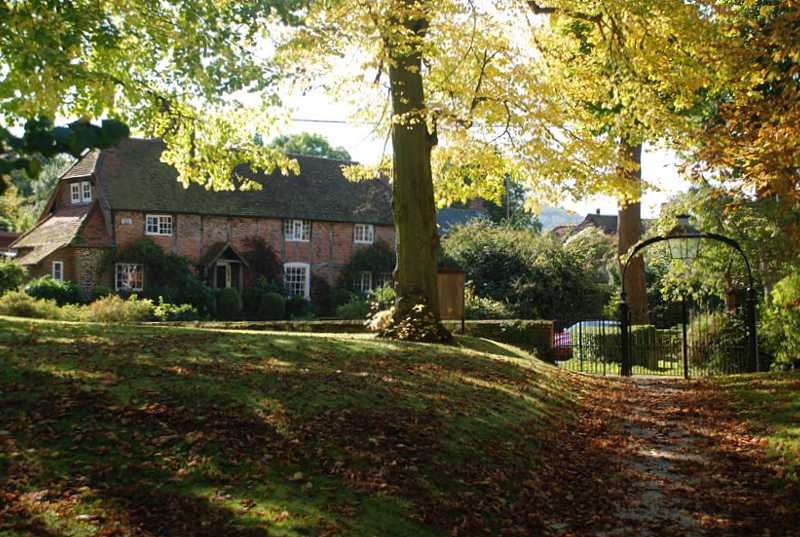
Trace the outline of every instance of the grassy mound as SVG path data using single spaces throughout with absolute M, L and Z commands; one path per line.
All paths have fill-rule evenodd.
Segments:
M 578 395 L 574 379 L 516 349 L 484 340 L 461 337 L 454 346 L 388 342 L 361 335 L 224 332 L 204 329 L 87 324 L 0 318 L 0 535 L 378 535 L 535 534 L 548 526 L 536 504 L 548 500 L 536 473 L 553 432 L 572 416 Z

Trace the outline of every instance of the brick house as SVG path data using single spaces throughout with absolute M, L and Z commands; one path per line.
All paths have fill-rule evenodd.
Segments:
M 333 286 L 355 251 L 379 240 L 394 246 L 395 237 L 391 206 L 391 187 L 385 179 L 354 183 L 343 177 L 340 161 L 316 157 L 296 156 L 300 169 L 299 175 L 256 174 L 244 165 L 237 172 L 262 184 L 262 190 L 212 192 L 194 184 L 185 189 L 177 180 L 177 170 L 159 160 L 165 144 L 157 139 L 128 139 L 115 148 L 88 153 L 61 176 L 36 226 L 13 243 L 18 262 L 27 266 L 32 276 L 45 275 L 76 282 L 87 291 L 100 284 L 119 290 L 140 290 L 147 284 L 148 266 L 120 262 L 109 268 L 105 262 L 107 252 L 147 237 L 167 251 L 190 259 L 200 275 L 210 286 L 243 288 L 252 278 L 242 253 L 249 238 L 259 238 L 270 244 L 284 265 L 284 283 L 288 291 L 309 298 L 312 275 L 323 278 Z M 386 278 L 384 274 L 363 274 L 356 286 L 370 289 Z

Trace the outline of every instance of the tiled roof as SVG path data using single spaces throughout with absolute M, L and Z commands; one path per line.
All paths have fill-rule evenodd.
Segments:
M 186 190 L 177 181 L 177 170 L 159 160 L 165 146 L 161 140 L 127 139 L 115 148 L 103 150 L 98 157 L 88 156 L 96 161 L 94 171 L 111 210 L 125 210 L 282 218 L 381 224 L 392 224 L 391 187 L 385 179 L 351 183 L 342 175 L 341 166 L 350 163 L 317 157 L 295 156 L 300 166 L 300 174 L 284 176 L 278 171 L 271 174 L 255 174 L 244 165 L 236 171 L 262 185 L 262 190 L 213 192 L 192 183 Z
M 99 155 L 100 154 L 99 150 L 93 150 L 88 153 L 70 167 L 61 177 L 61 179 L 68 179 L 91 176 L 94 173 Z
M 16 259 L 20 264 L 31 265 L 36 264 L 53 252 L 62 247 L 67 245 L 76 237 L 91 209 L 92 205 L 62 208 L 52 214 L 27 233 L 22 236 L 13 244 L 13 248 L 22 250 L 21 255 Z
M 440 234 L 445 234 L 453 227 L 459 225 L 463 225 L 474 219 L 480 219 L 487 218 L 486 214 L 479 209 L 461 208 L 444 208 L 437 211 L 437 226 Z

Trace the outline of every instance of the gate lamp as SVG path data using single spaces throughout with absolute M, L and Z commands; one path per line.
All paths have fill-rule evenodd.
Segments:
M 671 257 L 676 260 L 692 261 L 698 257 L 701 235 L 698 231 L 689 224 L 689 215 L 683 214 L 677 217 L 678 223 L 674 229 L 667 235 L 667 240 Z

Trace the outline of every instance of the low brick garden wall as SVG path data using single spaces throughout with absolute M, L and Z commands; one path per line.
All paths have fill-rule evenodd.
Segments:
M 552 351 L 554 328 L 554 321 L 532 320 L 490 320 L 472 321 L 465 321 L 465 334 L 470 336 L 484 338 L 513 345 L 535 353 L 542 358 L 547 359 Z M 182 326 L 228 330 L 250 330 L 327 333 L 368 333 L 367 329 L 362 321 L 344 320 L 314 320 L 312 321 L 234 321 L 230 322 L 214 321 L 180 322 L 162 323 L 172 326 Z M 461 321 L 444 321 L 445 326 L 454 334 L 461 334 Z

